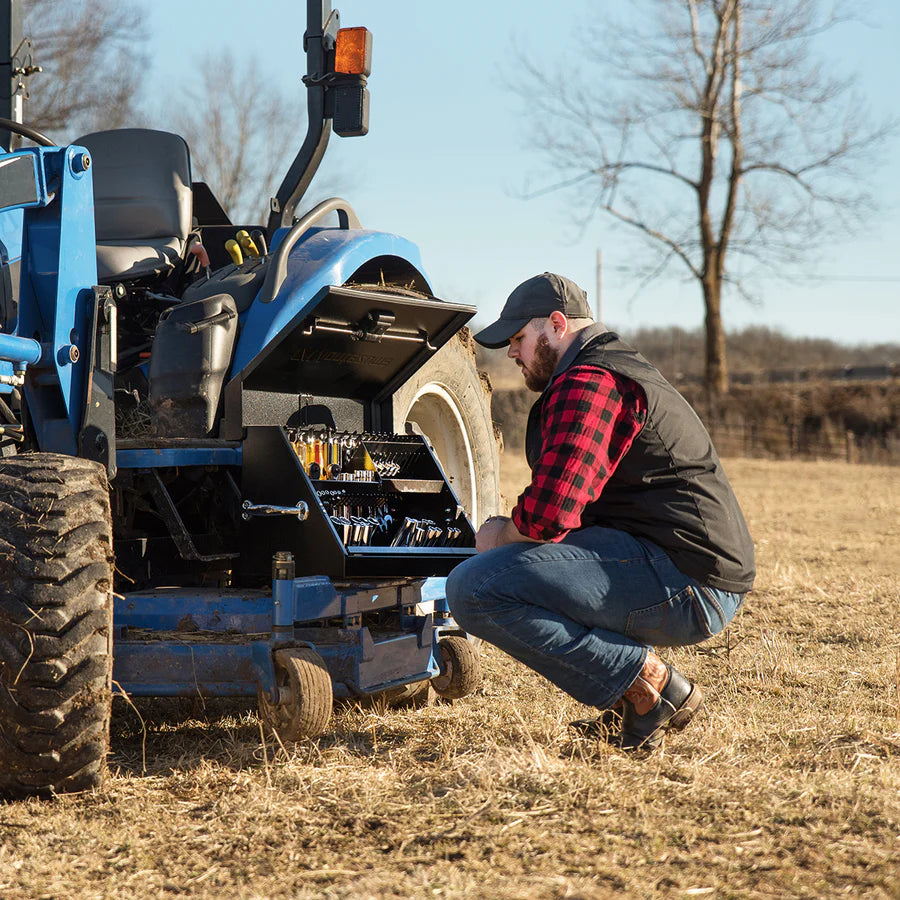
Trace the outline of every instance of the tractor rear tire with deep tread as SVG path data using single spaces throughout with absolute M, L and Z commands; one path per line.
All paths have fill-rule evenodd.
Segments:
M 86 790 L 99 786 L 105 776 L 111 703 L 112 643 L 112 534 L 108 486 L 104 467 L 90 461 L 46 452 L 6 458 L 0 461 L 0 795 L 16 797 Z
M 488 377 L 477 370 L 475 359 L 475 342 L 467 328 L 463 328 L 395 392 L 393 399 L 394 428 L 402 432 L 408 423 L 417 426 L 431 444 L 454 491 L 477 528 L 487 517 L 500 512 L 499 469 L 500 438 L 491 418 L 491 387 Z

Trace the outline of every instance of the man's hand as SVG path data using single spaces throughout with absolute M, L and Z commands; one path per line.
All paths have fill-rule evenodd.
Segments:
M 480 553 L 514 542 L 542 543 L 541 542 L 521 534 L 515 526 L 511 518 L 504 516 L 490 516 L 484 522 L 475 535 L 476 550 Z
M 501 538 L 507 524 L 511 524 L 511 518 L 504 516 L 490 516 L 484 522 L 475 535 L 475 543 L 477 552 L 481 553 L 501 545 Z

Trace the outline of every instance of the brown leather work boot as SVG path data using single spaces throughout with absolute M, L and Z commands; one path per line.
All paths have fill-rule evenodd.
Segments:
M 637 713 L 634 704 L 625 697 L 621 732 L 610 742 L 626 751 L 651 751 L 659 746 L 666 731 L 683 730 L 703 704 L 703 696 L 700 688 L 692 684 L 673 667 L 666 665 L 668 676 L 656 702 L 648 711 L 642 714 Z

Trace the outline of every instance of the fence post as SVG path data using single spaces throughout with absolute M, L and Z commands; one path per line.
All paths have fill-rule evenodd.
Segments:
M 846 454 L 846 462 L 849 464 L 853 464 L 857 462 L 857 450 L 854 432 L 848 429 L 846 432 L 845 440 Z

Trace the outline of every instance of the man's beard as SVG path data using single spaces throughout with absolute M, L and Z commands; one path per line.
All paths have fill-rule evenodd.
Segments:
M 526 386 L 530 390 L 536 392 L 542 392 L 549 382 L 550 378 L 558 363 L 559 357 L 550 346 L 547 336 L 542 333 L 538 338 L 535 348 L 535 353 L 532 365 L 526 369 L 519 360 L 515 360 L 522 370 Z

